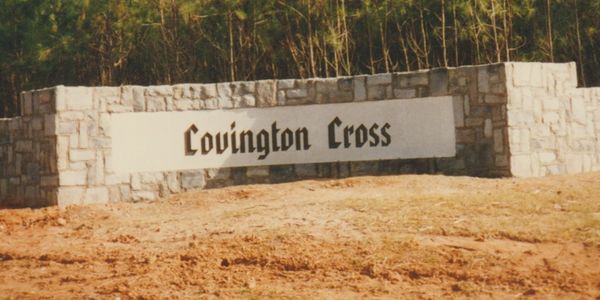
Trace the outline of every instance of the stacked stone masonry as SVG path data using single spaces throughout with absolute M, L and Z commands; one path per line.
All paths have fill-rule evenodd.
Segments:
M 58 172 L 57 166 L 55 108 L 54 110 L 55 88 L 35 91 L 23 93 L 21 99 L 22 109 L 21 116 L 9 119 L 0 119 L 0 206 L 23 206 L 36 207 L 57 204 Z
M 507 103 L 508 115 L 509 145 L 511 152 L 511 175 L 524 177 L 579 173 L 600 170 L 600 88 L 577 88 L 576 64 L 511 63 L 506 66 L 507 70 L 508 104 Z
M 0 120 L 0 206 L 41 206 L 152 200 L 183 191 L 240 184 L 275 183 L 311 178 L 339 178 L 351 176 L 416 173 L 434 173 L 491 177 L 510 176 L 538 176 L 600 170 L 600 88 L 578 89 L 575 64 L 504 63 L 492 65 L 437 69 L 423 71 L 323 79 L 295 79 L 207 84 L 185 84 L 169 86 L 75 87 L 61 87 L 22 93 L 22 113 L 20 117 Z M 452 158 L 368 161 L 173 171 L 129 174 L 115 174 L 111 160 L 110 115 L 129 112 L 186 111 L 282 106 L 421 98 L 431 96 L 453 96 L 457 155 Z

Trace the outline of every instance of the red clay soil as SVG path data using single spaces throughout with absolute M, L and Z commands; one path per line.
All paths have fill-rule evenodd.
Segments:
M 187 193 L 150 203 L 124 203 L 66 208 L 0 210 L 0 299 L 74 298 L 125 299 L 196 298 L 424 298 L 477 298 L 600 299 L 600 173 L 568 177 L 553 177 L 541 179 L 480 179 L 461 177 L 421 176 L 366 177 L 341 180 L 309 181 L 275 185 L 244 186 Z

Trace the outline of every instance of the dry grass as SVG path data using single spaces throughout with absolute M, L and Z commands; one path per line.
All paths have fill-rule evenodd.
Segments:
M 357 228 L 368 227 L 374 231 L 401 233 L 470 236 L 485 238 L 505 238 L 521 241 L 555 242 L 563 240 L 582 242 L 587 244 L 600 245 L 600 182 L 594 181 L 574 187 L 568 180 L 565 187 L 548 184 L 543 180 L 535 179 L 518 181 L 513 179 L 507 179 L 495 181 L 472 179 L 473 183 L 463 187 L 440 189 L 433 186 L 431 190 L 417 193 L 410 190 L 399 190 L 396 195 L 376 193 L 341 199 L 331 203 L 333 209 L 350 209 L 358 213 L 345 220 Z M 447 185 L 449 179 L 440 177 L 441 185 Z

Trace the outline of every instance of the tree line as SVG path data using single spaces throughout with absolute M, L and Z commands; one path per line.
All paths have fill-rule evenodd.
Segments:
M 70 85 L 172 84 L 265 79 L 270 78 L 301 78 L 404 71 L 438 67 L 513 61 L 578 62 L 580 86 L 600 84 L 600 0 L 250 0 L 3 0 L 0 4 L 0 116 L 11 116 L 18 112 L 19 91 L 61 84 Z

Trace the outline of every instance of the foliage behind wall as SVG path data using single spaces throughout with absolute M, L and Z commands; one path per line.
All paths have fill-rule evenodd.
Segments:
M 61 84 L 72 85 L 169 84 L 188 82 L 205 82 L 283 78 L 321 77 L 353 74 L 403 71 L 445 66 L 490 63 L 504 61 L 578 61 L 580 85 L 600 85 L 600 0 L 270 0 L 3 0 L 0 4 L 0 116 L 16 115 L 19 91 Z

